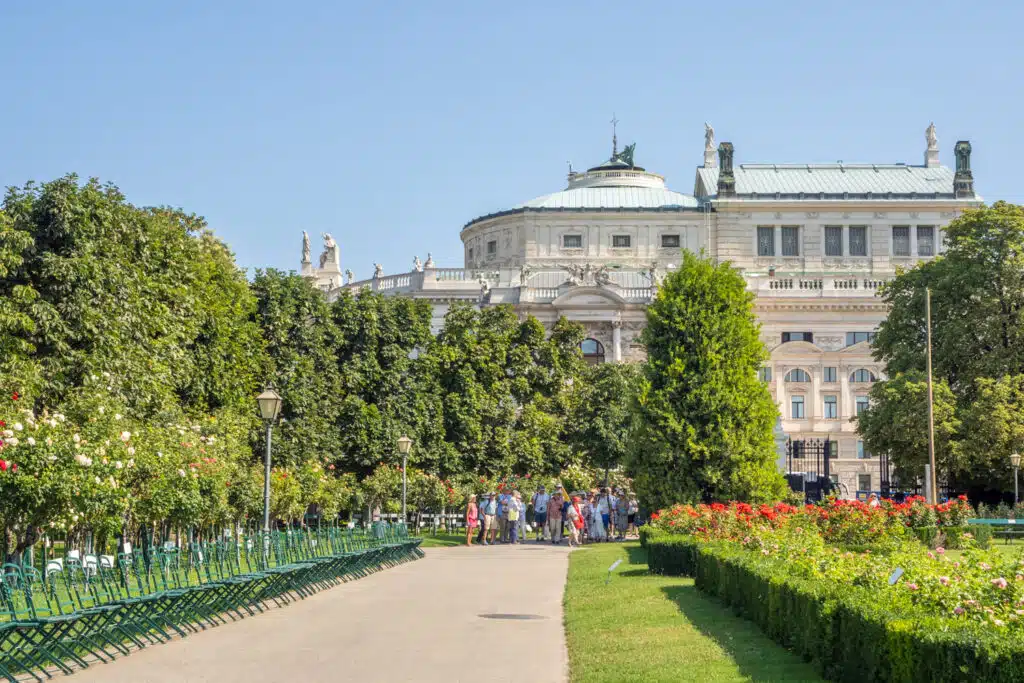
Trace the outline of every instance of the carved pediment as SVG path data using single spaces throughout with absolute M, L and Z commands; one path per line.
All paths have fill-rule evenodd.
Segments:
M 552 305 L 556 307 L 575 307 L 579 306 L 602 307 L 618 307 L 627 303 L 623 298 L 609 288 L 599 287 L 576 286 L 570 288 L 552 301 Z

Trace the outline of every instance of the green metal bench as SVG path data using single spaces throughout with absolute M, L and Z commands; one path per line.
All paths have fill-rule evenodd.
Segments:
M 1005 519 L 983 518 L 968 519 L 968 525 L 982 525 L 992 527 L 993 531 L 993 536 L 997 538 L 1002 538 L 1009 544 L 1011 540 L 1019 536 L 1024 536 L 1024 519 L 1018 520 L 1011 518 Z

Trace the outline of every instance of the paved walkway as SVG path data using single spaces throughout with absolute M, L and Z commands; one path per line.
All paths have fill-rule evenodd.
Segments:
M 150 647 L 109 664 L 95 664 L 71 677 L 70 683 L 238 683 L 337 682 L 396 683 L 402 681 L 496 683 L 500 682 L 565 683 L 568 674 L 562 617 L 562 599 L 568 561 L 567 548 L 528 544 L 512 547 L 428 549 L 426 557 L 323 592 L 292 605 L 165 644 Z

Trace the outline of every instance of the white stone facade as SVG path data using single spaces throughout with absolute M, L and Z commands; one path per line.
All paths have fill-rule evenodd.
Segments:
M 682 249 L 705 252 L 740 269 L 756 297 L 756 310 L 771 358 L 763 373 L 779 408 L 784 432 L 793 439 L 826 438 L 837 443 L 832 467 L 845 494 L 879 489 L 879 462 L 863 452 L 852 420 L 882 368 L 872 359 L 868 339 L 887 314 L 875 291 L 897 271 L 941 252 L 943 227 L 964 209 L 979 205 L 969 167 L 970 144 L 957 143 L 957 172 L 939 165 L 934 127 L 928 127 L 924 165 L 732 165 L 733 145 L 723 142 L 715 160 L 712 129 L 708 128 L 703 165 L 697 171 L 693 196 L 668 190 L 662 177 L 632 164 L 632 148 L 585 172 L 570 174 L 566 189 L 473 221 L 463 227 L 464 268 L 437 268 L 431 259 L 404 274 L 384 276 L 380 268 L 372 280 L 342 284 L 335 252 L 322 257 L 323 270 L 315 268 L 304 254 L 303 271 L 333 296 L 346 286 L 432 300 L 435 330 L 440 328 L 449 304 L 457 299 L 485 306 L 508 302 L 523 314 L 531 313 L 549 328 L 561 316 L 583 323 L 589 337 L 603 345 L 605 362 L 641 360 L 645 351 L 636 341 L 645 324 L 645 310 L 660 277 L 675 267 Z

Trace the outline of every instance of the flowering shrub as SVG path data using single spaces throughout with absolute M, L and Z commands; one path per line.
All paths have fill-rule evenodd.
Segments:
M 692 534 L 705 539 L 738 540 L 758 530 L 785 528 L 816 529 L 826 543 L 845 546 L 898 545 L 909 537 L 909 529 L 924 526 L 961 527 L 972 514 L 970 506 L 964 497 L 939 505 L 927 505 L 919 495 L 899 504 L 885 498 L 876 507 L 860 501 L 832 500 L 822 505 L 809 505 L 799 508 L 783 503 L 753 506 L 745 503 L 680 505 L 651 514 L 651 525 L 673 533 Z

